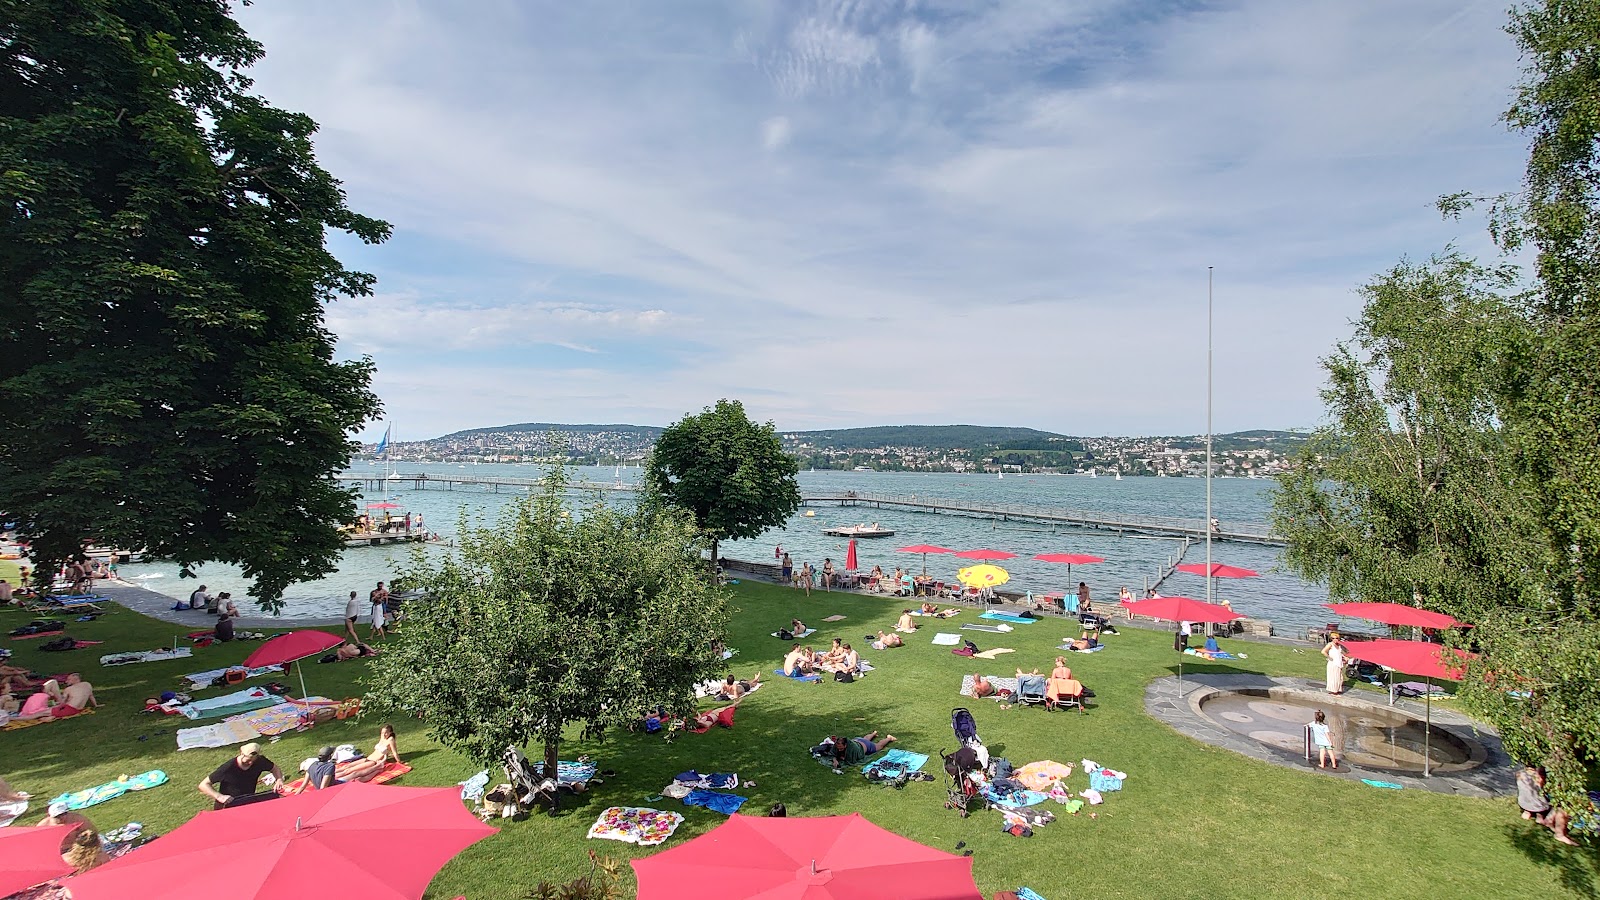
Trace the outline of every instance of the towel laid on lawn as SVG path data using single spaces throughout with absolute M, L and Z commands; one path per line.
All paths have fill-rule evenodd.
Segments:
M 210 717 L 232 715 L 275 705 L 279 702 L 279 698 L 262 688 L 249 688 L 220 696 L 192 702 L 175 707 L 175 711 L 189 719 L 194 720 Z
M 188 682 L 190 689 L 195 690 L 203 689 L 211 686 L 216 679 L 222 677 L 231 669 L 240 667 L 225 667 L 191 674 L 183 676 L 183 680 Z M 246 678 L 254 678 L 283 672 L 282 667 L 274 665 L 254 668 L 247 671 Z
M 96 713 L 95 708 L 90 708 L 81 711 L 71 716 L 61 717 L 46 716 L 38 718 L 21 720 L 13 719 L 0 726 L 0 731 L 15 730 L 49 723 L 81 718 Z
M 996 689 L 996 693 L 985 699 L 1001 699 L 998 692 L 1003 689 L 1015 693 L 1017 689 L 1017 679 L 1013 677 L 1001 677 L 984 675 L 984 678 Z M 959 694 L 964 696 L 975 697 L 974 690 L 974 679 L 972 675 L 967 675 L 963 677 Z
M 695 686 L 695 694 L 697 698 L 714 697 L 720 695 L 724 682 L 720 679 L 709 679 Z M 745 691 L 745 695 L 753 693 L 765 684 L 759 681 L 752 684 L 749 689 Z
M 701 789 L 695 789 L 682 799 L 683 804 L 690 806 L 699 806 L 730 815 L 738 811 L 748 798 L 736 795 Z
M 843 615 L 832 615 L 824 618 L 822 621 L 829 622 L 835 622 L 845 620 L 847 617 Z
M 809 682 L 818 682 L 822 680 L 821 676 L 816 674 L 793 675 L 785 673 L 781 670 L 774 670 L 774 673 L 796 681 Z
M 802 639 L 816 632 L 816 628 L 808 628 L 803 632 L 797 633 L 793 635 L 793 639 Z M 770 635 L 776 638 L 781 636 L 779 632 L 774 632 Z
M 932 640 L 932 644 L 937 645 L 958 645 L 962 642 L 959 634 L 949 633 L 936 633 Z
M 1098 652 L 1105 649 L 1105 645 L 1101 644 L 1089 649 L 1081 649 L 1075 648 L 1071 643 L 1058 646 L 1057 649 L 1071 652 L 1088 653 Z
M 997 806 L 1013 808 L 1019 808 L 1036 805 L 1048 799 L 1048 794 L 1041 792 L 1029 790 L 1016 791 L 1003 795 L 996 792 L 991 784 L 986 784 L 980 792 L 985 799 Z
M 1014 624 L 1031 624 L 1037 621 L 1033 618 L 994 611 L 989 611 L 980 615 L 979 618 L 1004 622 Z
M 136 663 L 168 660 L 189 657 L 193 655 L 192 647 L 180 647 L 176 649 L 161 649 L 146 651 L 135 651 L 101 656 L 100 661 L 101 666 L 113 666 Z
M 0 827 L 5 827 L 26 812 L 29 806 L 29 800 L 23 800 L 0 802 Z
M 231 717 L 228 721 L 238 721 L 247 724 L 259 734 L 265 736 L 273 736 L 294 730 L 299 726 L 302 716 L 307 712 L 321 706 L 333 707 L 336 702 L 324 697 L 312 697 L 302 700 L 289 700 L 264 709 Z
M 586 834 L 588 838 L 615 840 L 646 846 L 658 845 L 668 839 L 685 818 L 681 814 L 640 807 L 609 807 L 602 812 Z
M 992 648 L 992 649 L 973 654 L 974 658 L 979 658 L 989 660 L 994 660 L 998 655 L 1015 652 L 1012 648 Z
M 182 750 L 206 748 L 217 748 L 247 742 L 261 736 L 254 728 L 241 721 L 225 721 L 217 724 L 181 729 L 176 733 L 177 749 Z
M 887 750 L 884 755 L 874 760 L 867 762 L 863 767 L 864 772 L 878 772 L 902 770 L 908 773 L 919 771 L 929 759 L 928 755 L 908 751 L 898 748 Z
M 64 793 L 54 798 L 49 805 L 63 804 L 67 810 L 80 810 L 115 798 L 130 791 L 138 791 L 165 784 L 169 778 L 162 770 L 152 770 L 137 775 L 127 776 L 95 787 L 73 792 Z
M 991 625 L 979 623 L 965 623 L 960 627 L 964 630 L 980 631 L 994 633 L 1006 633 L 1013 630 L 1011 626 L 1006 624 Z
M 412 767 L 406 764 L 389 761 L 367 782 L 373 784 L 383 784 L 394 780 L 412 771 Z M 336 766 L 335 775 L 336 780 L 343 781 L 349 780 L 349 775 L 365 762 L 364 758 L 341 763 Z M 297 791 L 308 777 L 303 775 L 294 781 L 281 784 L 278 789 L 279 794 L 289 794 Z

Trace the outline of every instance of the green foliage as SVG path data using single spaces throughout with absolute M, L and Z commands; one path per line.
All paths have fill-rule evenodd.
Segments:
M 419 552 L 402 577 L 429 597 L 411 607 L 403 636 L 375 660 L 368 699 L 376 708 L 424 712 L 433 737 L 476 761 L 492 764 L 508 745 L 543 744 L 545 761 L 553 768 L 559 743 L 568 726 L 580 725 L 588 738 L 633 723 L 657 703 L 678 710 L 692 706 L 694 684 L 720 673 L 721 656 L 712 643 L 724 639 L 728 616 L 725 592 L 709 584 L 700 565 L 698 533 L 686 515 L 656 503 L 621 511 L 597 499 L 571 512 L 563 500 L 568 475 L 559 466 L 544 479 L 540 493 L 508 505 L 496 527 L 474 527 L 463 520 L 456 553 L 435 563 Z
M 387 238 L 389 226 L 348 210 L 339 183 L 317 165 L 312 149 L 313 121 L 254 98 L 242 70 L 263 54 L 217 0 L 149 0 L 133 3 L 3 0 L 0 4 L 0 284 L 5 284 L 7 327 L 0 331 L 0 507 L 18 520 L 44 573 L 88 540 L 146 549 L 188 565 L 214 559 L 240 563 L 261 606 L 275 610 L 285 585 L 332 571 L 342 546 L 334 526 L 354 515 L 352 497 L 329 478 L 350 459 L 352 430 L 378 413 L 369 361 L 335 363 L 333 338 L 323 325 L 323 305 L 339 296 L 370 294 L 372 277 L 345 269 L 324 247 L 325 230 L 338 228 L 373 244 Z
M 691 512 L 702 531 L 711 538 L 713 558 L 719 541 L 730 538 L 752 538 L 787 521 L 800 506 L 797 460 L 786 454 L 771 422 L 758 426 L 749 420 L 740 401 L 724 400 L 696 415 L 689 415 L 662 432 L 645 470 L 645 479 L 662 500 Z
M 601 858 L 590 850 L 591 869 L 588 874 L 559 885 L 543 881 L 532 891 L 527 894 L 525 900 L 617 900 L 621 895 L 618 885 L 621 868 L 619 861 L 608 857 Z

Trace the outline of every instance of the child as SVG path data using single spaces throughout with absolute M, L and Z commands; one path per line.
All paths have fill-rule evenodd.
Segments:
M 1322 710 L 1317 710 L 1314 717 L 1314 721 L 1308 725 L 1312 739 L 1319 752 L 1319 768 L 1327 768 L 1331 759 L 1332 768 L 1337 769 L 1338 763 L 1330 729 L 1326 722 L 1325 715 Z

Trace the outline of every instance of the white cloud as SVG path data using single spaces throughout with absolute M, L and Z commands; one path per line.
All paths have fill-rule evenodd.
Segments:
M 770 152 L 778 150 L 788 144 L 792 136 L 792 126 L 789 119 L 783 116 L 776 116 L 766 120 L 762 126 L 762 141 L 764 148 Z

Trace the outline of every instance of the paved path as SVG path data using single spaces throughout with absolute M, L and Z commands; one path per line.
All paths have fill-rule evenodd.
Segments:
M 125 607 L 155 619 L 189 626 L 191 631 L 208 628 L 215 624 L 215 616 L 208 615 L 202 610 L 174 610 L 172 597 L 119 580 L 102 580 L 95 583 L 94 591 Z M 316 617 L 302 618 L 278 617 L 246 613 L 255 606 L 249 597 L 234 600 L 244 615 L 234 621 L 237 629 L 258 631 L 302 627 L 342 626 L 342 620 L 336 617 Z

